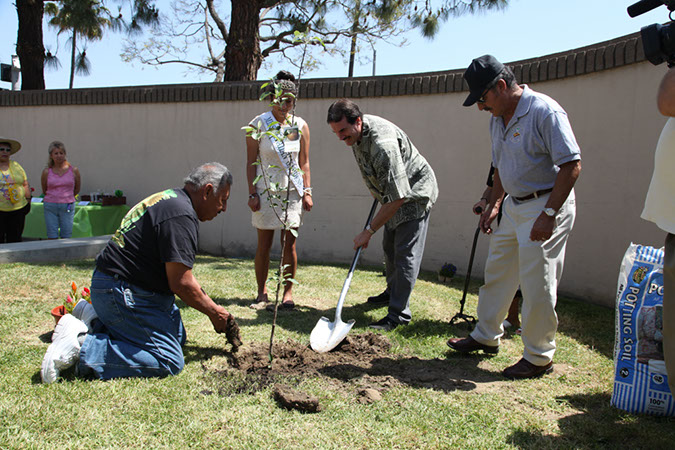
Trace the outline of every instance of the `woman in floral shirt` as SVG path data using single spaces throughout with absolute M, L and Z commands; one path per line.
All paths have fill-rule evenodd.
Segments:
M 10 156 L 21 150 L 21 144 L 16 140 L 0 137 L 0 243 L 20 242 L 26 216 L 30 209 L 31 192 L 24 169 L 15 161 L 10 161 Z

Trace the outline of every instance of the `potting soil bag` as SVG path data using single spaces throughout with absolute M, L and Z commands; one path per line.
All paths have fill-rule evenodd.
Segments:
M 618 279 L 614 357 L 615 371 L 611 405 L 631 413 L 641 413 L 653 415 L 670 416 L 675 415 L 675 402 L 669 389 L 663 354 L 662 315 L 663 291 L 663 250 L 631 243 L 623 258 Z

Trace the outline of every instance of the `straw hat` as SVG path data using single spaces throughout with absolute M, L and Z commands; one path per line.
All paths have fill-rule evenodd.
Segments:
M 0 143 L 6 142 L 5 143 L 10 143 L 11 150 L 10 155 L 12 155 L 18 152 L 21 148 L 21 144 L 17 141 L 13 139 L 5 138 L 0 136 Z

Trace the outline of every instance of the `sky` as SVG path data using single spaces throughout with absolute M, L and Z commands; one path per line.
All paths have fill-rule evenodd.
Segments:
M 504 10 L 452 18 L 442 25 L 440 33 L 432 40 L 425 39 L 415 30 L 406 35 L 409 44 L 402 47 L 385 43 L 377 43 L 376 51 L 375 75 L 386 75 L 462 69 L 468 66 L 473 58 L 490 52 L 505 63 L 573 49 L 626 35 L 638 31 L 645 25 L 668 22 L 668 9 L 663 5 L 636 18 L 630 18 L 625 10 L 634 1 L 616 0 L 510 0 L 508 7 Z M 92 64 L 91 75 L 75 77 L 74 88 L 213 82 L 213 75 L 188 72 L 184 65 L 167 65 L 157 68 L 136 62 L 130 63 L 122 61 L 123 35 L 108 33 L 103 40 L 88 44 L 87 54 Z M 63 65 L 58 71 L 45 70 L 46 89 L 63 89 L 68 87 L 69 75 L 69 52 L 63 35 L 57 41 L 56 34 L 44 23 L 44 46 L 57 54 Z M 9 64 L 15 51 L 17 28 L 17 17 L 13 0 L 0 0 L 0 25 L 3 37 L 0 43 L 0 62 Z M 347 65 L 342 58 L 325 56 L 321 58 L 323 65 L 320 69 L 302 76 L 310 78 L 347 77 Z M 276 66 L 262 68 L 258 73 L 258 79 L 267 79 L 282 67 L 296 74 L 297 68 Z M 373 74 L 372 63 L 355 66 L 355 76 L 369 76 Z M 156 0 L 160 13 L 169 11 L 171 0 Z M 10 83 L 2 82 L 0 88 L 11 89 Z

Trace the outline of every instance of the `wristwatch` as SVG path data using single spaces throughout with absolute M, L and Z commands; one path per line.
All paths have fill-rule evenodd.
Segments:
M 374 235 L 376 231 L 372 229 L 372 227 L 368 224 L 365 229 L 372 235 Z
M 554 209 L 549 207 L 550 208 L 545 208 L 543 211 L 547 216 L 551 217 L 555 217 L 555 216 L 557 213 L 558 212 Z
M 249 198 L 252 199 L 258 197 L 258 194 L 257 193 L 253 193 L 249 195 Z

